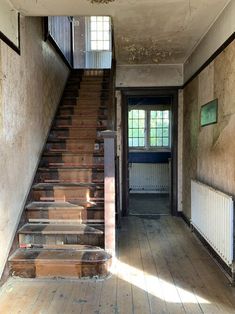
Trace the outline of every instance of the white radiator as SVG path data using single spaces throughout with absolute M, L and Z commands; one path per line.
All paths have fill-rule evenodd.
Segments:
M 191 223 L 196 229 L 211 246 L 223 260 L 229 267 L 233 261 L 233 227 L 234 205 L 231 197 L 204 184 L 197 181 L 191 180 L 191 208 L 192 212 Z
M 167 164 L 133 163 L 129 163 L 129 181 L 131 192 L 142 192 L 163 193 L 169 193 L 169 165 Z
M 93 69 L 102 69 L 106 68 L 110 69 L 111 68 L 112 56 L 112 52 L 110 51 L 86 51 L 85 56 L 86 64 L 86 68 Z

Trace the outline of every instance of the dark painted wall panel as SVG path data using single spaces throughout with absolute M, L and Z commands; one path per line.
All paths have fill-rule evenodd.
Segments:
M 168 159 L 171 158 L 171 152 L 130 152 L 129 155 L 129 163 L 168 163 Z

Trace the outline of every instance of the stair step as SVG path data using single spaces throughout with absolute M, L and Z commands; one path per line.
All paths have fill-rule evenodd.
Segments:
M 99 189 L 103 189 L 103 188 L 102 184 L 98 186 L 94 183 L 77 183 L 59 184 L 52 184 L 42 183 L 38 183 L 33 186 L 33 189 L 40 190 L 53 190 L 55 187 L 59 189 L 68 189 L 82 187 L 94 188 Z
M 18 231 L 19 234 L 34 234 L 55 235 L 82 235 L 86 234 L 91 235 L 102 235 L 103 233 L 102 231 L 89 226 L 84 224 L 73 224 L 75 225 L 70 224 L 66 225 L 67 224 L 59 224 L 55 225 L 47 224 L 28 224 L 28 223 L 21 227 Z
M 83 224 L 79 223 L 75 224 L 58 224 L 36 223 L 28 223 L 18 230 L 19 237 L 19 241 L 20 245 L 34 245 L 49 244 L 58 245 L 77 244 L 88 245 L 103 246 L 103 232 L 99 227 L 99 229 Z
M 67 202 L 30 202 L 26 207 L 27 210 L 51 210 L 49 209 L 56 210 L 62 210 L 66 211 L 71 209 L 76 210 L 83 210 L 84 208 L 83 206 L 77 205 Z
M 32 196 L 35 201 L 63 201 L 72 202 L 76 201 L 76 203 L 81 201 L 83 202 L 93 200 L 91 201 L 103 200 L 104 194 L 104 185 L 100 183 L 99 184 L 95 183 L 74 183 L 70 182 L 70 183 L 65 182 L 63 183 L 40 183 L 33 186 Z
M 103 164 L 99 164 L 93 165 L 95 164 L 89 164 L 83 165 L 76 163 L 49 163 L 47 169 L 55 169 L 53 168 L 60 169 L 70 169 L 85 170 L 97 170 L 97 171 L 105 169 Z
M 9 262 L 12 274 L 16 276 L 28 278 L 75 278 L 92 277 L 97 276 L 101 278 L 105 277 L 109 274 L 109 270 L 112 256 L 103 250 L 77 250 L 57 249 L 59 250 L 47 249 L 19 249 L 9 258 Z
M 59 223 L 63 221 L 63 223 L 72 223 L 76 222 L 81 223 L 82 221 L 82 211 L 84 210 L 84 206 L 77 205 L 66 202 L 32 202 L 26 206 L 26 214 L 29 222 L 38 222 Z

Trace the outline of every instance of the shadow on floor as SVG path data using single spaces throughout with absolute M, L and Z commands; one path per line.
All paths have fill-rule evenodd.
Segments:
M 169 194 L 145 194 L 131 193 L 129 196 L 129 206 L 130 214 L 133 215 L 169 215 L 170 213 L 170 207 Z

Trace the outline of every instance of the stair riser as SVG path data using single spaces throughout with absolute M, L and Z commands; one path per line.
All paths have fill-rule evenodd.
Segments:
M 44 219 L 63 220 L 61 219 L 67 220 L 71 220 L 78 221 L 82 222 L 82 215 L 81 210 L 74 210 L 70 209 L 62 210 L 57 210 L 49 209 L 47 210 L 27 210 L 27 218 L 30 219 Z
M 85 128 L 101 126 L 103 127 L 107 127 L 107 120 L 101 120 L 97 121 L 97 119 L 93 118 L 86 119 L 76 118 L 66 118 L 60 119 L 62 118 L 57 118 L 55 121 L 54 126 L 66 126 L 83 127 Z
M 47 199 L 57 201 L 71 201 L 71 202 L 75 201 L 84 200 L 84 201 L 90 198 L 103 198 L 104 196 L 104 191 L 102 190 L 92 190 L 87 188 L 81 187 L 76 187 L 76 189 L 71 189 L 73 188 L 67 189 L 60 189 L 56 187 L 55 186 L 54 190 L 34 190 L 32 193 L 33 199 L 36 201 L 42 201 Z
M 82 116 L 90 116 L 105 115 L 107 114 L 107 110 L 95 108 L 86 108 L 84 107 L 82 108 L 78 106 L 73 106 L 75 107 L 67 108 L 61 108 L 58 112 L 58 113 L 63 115 L 66 114 L 70 115 L 74 114 Z
M 103 234 L 100 235 L 96 234 L 97 235 L 89 234 L 83 234 L 79 235 L 73 234 L 68 235 L 67 233 L 66 235 L 60 234 L 54 235 L 53 233 L 52 235 L 46 234 L 48 235 L 40 234 L 20 234 L 19 237 L 19 241 L 20 245 L 28 244 L 35 245 L 44 245 L 48 244 L 53 245 L 68 245 L 73 244 L 78 245 L 90 245 L 102 247 L 103 245 Z
M 78 97 L 79 95 L 79 90 L 78 89 L 76 90 L 65 90 L 63 96 L 64 97 Z
M 70 138 L 68 137 L 87 138 L 101 138 L 101 135 L 99 131 L 97 132 L 95 128 L 92 129 L 72 128 L 68 129 L 60 129 L 52 130 L 50 134 L 50 138 L 63 137 Z
M 79 156 L 74 155 L 70 155 L 52 156 L 43 156 L 42 161 L 41 159 L 40 167 L 42 167 L 46 166 L 50 163 L 65 163 L 81 165 L 100 165 L 104 163 L 104 158 L 102 157 L 93 157 L 92 154 L 90 155 L 86 155 L 82 156 L 78 155 Z
M 44 221 L 46 218 L 50 224 L 50 220 L 66 220 L 66 221 L 70 220 L 72 224 L 73 221 L 83 223 L 87 223 L 87 221 L 103 221 L 104 219 L 104 210 L 100 209 L 101 210 L 98 210 L 85 209 L 80 212 L 73 212 L 70 210 L 63 211 L 53 210 L 27 210 L 27 219 L 32 220 Z
M 10 262 L 11 273 L 15 276 L 26 278 L 79 278 L 84 278 L 97 276 L 101 278 L 105 277 L 109 275 L 110 261 L 103 263 L 88 263 L 84 262 L 81 264 L 71 262 L 67 264 L 62 261 L 60 264 L 51 262 L 41 263 L 43 262 L 32 261 L 34 262 Z
M 100 143 L 93 144 L 95 143 L 91 140 L 88 141 L 90 142 L 87 142 L 79 143 L 79 140 L 76 144 L 76 142 L 70 142 L 64 143 L 66 142 L 58 143 L 48 143 L 46 146 L 46 147 L 48 151 L 55 150 L 67 150 L 72 152 L 75 151 L 85 152 L 98 151 L 102 151 L 103 147 L 103 145 L 102 143 L 98 144 Z
M 47 180 L 57 180 L 61 182 L 65 181 L 66 182 L 101 182 L 104 180 L 104 176 L 103 172 L 97 172 L 94 170 L 65 170 L 62 169 L 58 170 L 52 170 L 49 172 L 44 172 L 40 171 L 37 176 L 38 182 L 50 182 Z

